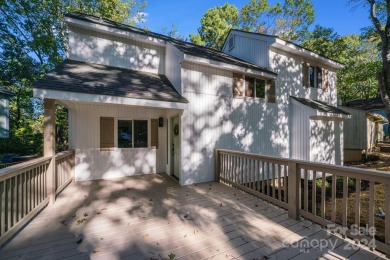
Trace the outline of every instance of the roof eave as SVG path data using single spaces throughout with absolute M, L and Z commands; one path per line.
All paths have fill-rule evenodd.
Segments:
M 340 69 L 344 68 L 344 65 L 331 59 L 322 56 L 318 54 L 301 47 L 297 45 L 283 40 L 279 38 L 275 38 L 275 42 L 271 44 L 271 46 L 277 49 L 278 49 L 296 54 L 300 56 L 302 56 L 308 59 L 319 61 L 335 69 Z
M 276 79 L 277 77 L 277 73 L 264 71 L 259 69 L 255 69 L 247 68 L 226 63 L 209 59 L 203 58 L 197 56 L 186 54 L 184 54 L 184 61 L 191 62 L 189 63 L 194 63 L 207 66 L 219 68 L 223 67 L 225 69 L 230 71 L 248 74 L 250 74 L 267 78 Z
M 83 102 L 93 103 L 108 104 L 113 104 L 135 106 L 149 107 L 171 109 L 184 109 L 188 106 L 188 102 L 176 102 L 157 100 L 124 97 L 96 94 L 66 91 L 56 90 L 41 88 L 37 88 L 33 87 L 33 96 L 37 98 L 47 98 L 64 101 Z

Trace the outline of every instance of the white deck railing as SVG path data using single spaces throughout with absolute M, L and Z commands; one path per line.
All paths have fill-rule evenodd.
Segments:
M 0 245 L 2 245 L 39 212 L 43 208 L 49 203 L 50 199 L 49 193 L 53 192 L 58 195 L 73 179 L 74 161 L 74 151 L 67 151 L 55 155 L 55 170 L 53 174 L 56 181 L 55 190 L 50 192 L 47 188 L 54 185 L 48 185 L 49 173 L 50 175 L 49 167 L 51 158 L 39 158 L 22 163 L 6 168 L 0 169 Z
M 298 219 L 302 217 L 308 219 L 342 235 L 348 236 L 360 243 L 364 243 L 371 247 L 390 255 L 390 173 L 343 166 L 339 166 L 281 158 L 244 153 L 226 150 L 216 150 L 216 180 L 238 188 L 250 193 L 288 210 L 289 216 Z M 381 207 L 385 215 L 381 216 L 376 212 L 381 212 Z M 379 199 L 384 199 L 379 206 Z

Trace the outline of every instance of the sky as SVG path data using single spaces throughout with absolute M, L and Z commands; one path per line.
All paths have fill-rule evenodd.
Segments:
M 218 0 L 148 0 L 148 6 L 145 11 L 147 13 L 146 22 L 140 26 L 147 26 L 151 31 L 161 33 L 164 26 L 170 28 L 173 23 L 178 30 L 178 33 L 187 38 L 190 33 L 196 33 L 197 29 L 200 25 L 200 20 L 203 14 L 209 9 L 218 5 L 222 5 L 226 2 L 237 6 L 239 10 L 246 3 L 250 0 L 235 0 L 237 1 Z M 348 5 L 349 0 L 312 0 L 313 6 L 316 13 L 316 20 L 314 24 L 319 24 L 325 27 L 332 27 L 338 34 L 343 36 L 354 33 L 359 35 L 361 28 L 371 25 L 368 10 L 363 7 L 359 7 Z M 271 4 L 276 2 L 276 0 L 270 0 Z

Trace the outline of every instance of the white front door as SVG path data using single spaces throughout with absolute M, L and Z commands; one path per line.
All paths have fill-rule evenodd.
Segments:
M 179 118 L 178 116 L 171 119 L 171 175 L 172 175 L 178 179 L 180 178 L 180 167 L 179 169 L 180 163 L 180 129 Z

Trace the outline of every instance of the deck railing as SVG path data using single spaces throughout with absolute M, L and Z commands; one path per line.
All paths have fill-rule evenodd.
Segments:
M 74 160 L 74 151 L 66 151 L 55 156 L 56 166 L 56 171 L 53 173 L 56 180 L 55 190 L 50 192 L 48 183 L 50 171 L 49 166 L 52 159 L 51 157 L 35 159 L 6 168 L 0 169 L 0 245 L 2 245 L 49 203 L 50 199 L 49 193 L 54 191 L 57 195 L 73 180 Z
M 289 216 L 298 219 L 302 217 L 319 224 L 331 231 L 353 238 L 356 242 L 364 244 L 390 255 L 390 173 L 343 166 L 339 166 L 259 155 L 225 150 L 216 150 L 216 179 L 224 183 L 236 187 L 259 197 L 288 210 Z

